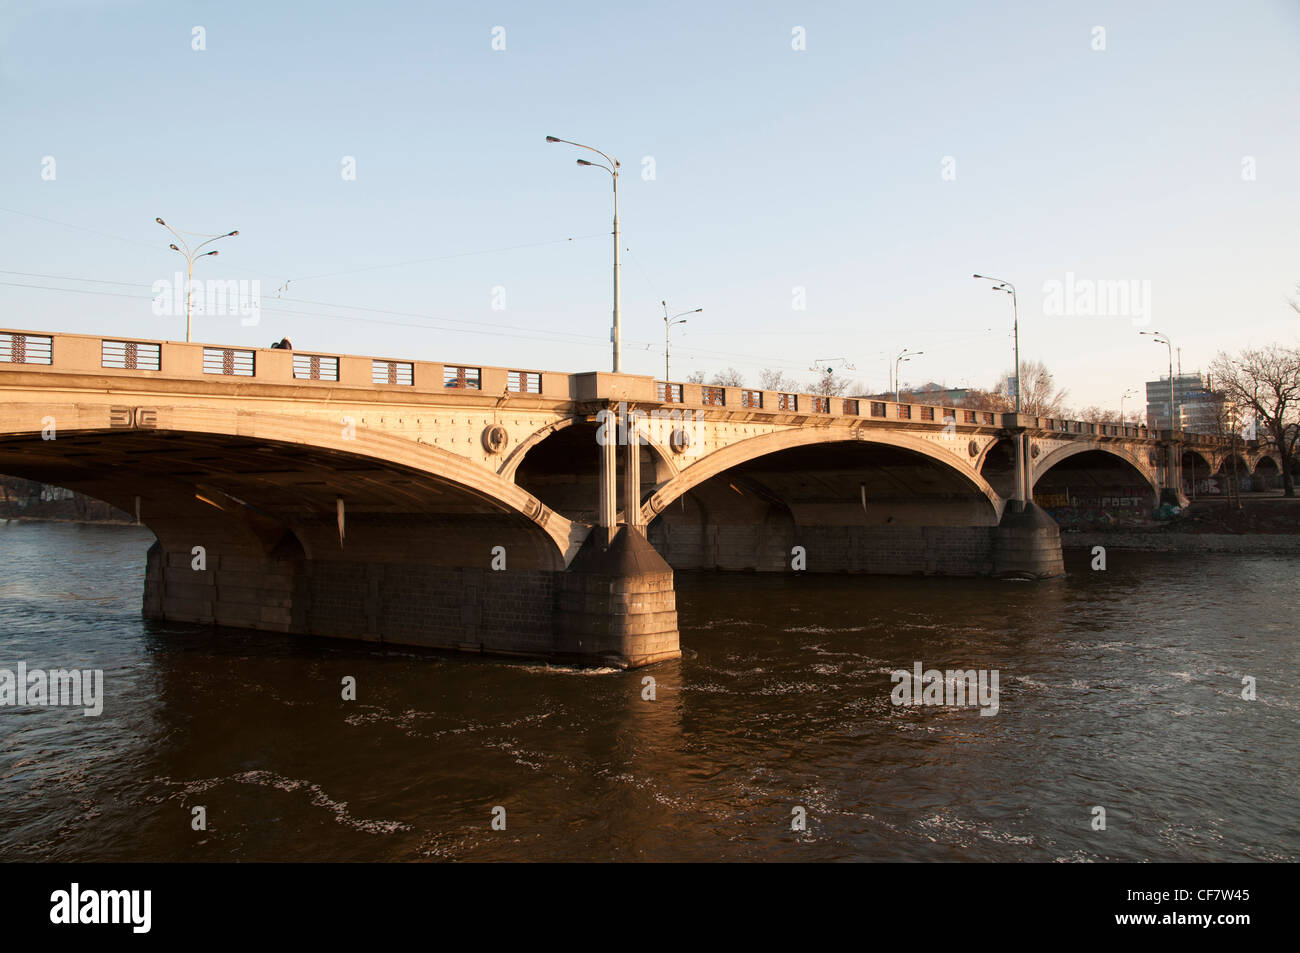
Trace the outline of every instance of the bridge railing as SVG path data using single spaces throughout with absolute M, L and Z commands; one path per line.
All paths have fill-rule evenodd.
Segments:
M 764 390 L 753 388 L 655 380 L 655 392 L 659 402 L 704 410 L 717 407 L 807 417 L 827 415 L 840 418 L 906 421 L 909 425 L 932 424 L 939 429 L 953 425 L 1000 429 L 1015 425 L 1015 415 L 992 411 L 908 402 L 897 402 L 866 397 L 828 397 L 824 395 Z M 1022 415 L 1019 425 L 1064 434 L 1150 440 L 1153 436 L 1145 425 L 1087 421 Z
M 383 390 L 449 394 L 518 395 L 558 400 L 613 399 L 647 400 L 707 411 L 716 408 L 799 419 L 826 417 L 854 420 L 907 421 L 909 426 L 943 428 L 956 425 L 996 429 L 1027 427 L 1064 434 L 1136 439 L 1156 438 L 1145 425 L 1077 421 L 862 397 L 834 397 L 729 386 L 657 381 L 649 377 L 597 373 L 573 374 L 527 369 L 321 353 L 307 351 L 0 329 L 0 367 L 119 376 L 237 380 L 292 384 L 305 387 L 363 387 Z M 1183 433 L 1181 439 L 1201 446 L 1227 443 L 1223 436 Z
M 127 377 L 221 379 L 315 386 L 341 386 L 431 392 L 480 392 L 493 395 L 514 394 L 565 399 L 572 397 L 571 375 L 525 368 L 493 367 L 400 359 L 328 354 L 311 351 L 141 339 L 0 329 L 0 367 Z

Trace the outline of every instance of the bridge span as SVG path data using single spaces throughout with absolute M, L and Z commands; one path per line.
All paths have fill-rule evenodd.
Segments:
M 0 472 L 68 487 L 133 513 L 158 537 L 148 556 L 143 612 L 149 617 L 625 667 L 647 664 L 679 655 L 672 569 L 1049 576 L 1063 572 L 1058 526 L 1034 501 L 1036 495 L 1088 492 L 1146 507 L 1180 497 L 1184 466 L 1218 468 L 1229 455 L 1227 441 L 1179 432 L 905 403 L 670 382 L 634 375 L 551 371 L 111 337 L 0 330 Z M 1268 453 L 1254 448 L 1243 465 L 1256 467 Z

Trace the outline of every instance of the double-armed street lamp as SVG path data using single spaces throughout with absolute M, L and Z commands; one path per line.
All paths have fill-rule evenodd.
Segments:
M 552 136 L 546 136 L 546 143 L 565 143 L 594 152 L 607 161 L 608 165 L 581 159 L 576 160 L 579 165 L 604 169 L 611 174 L 613 184 L 614 204 L 613 230 L 614 248 L 613 283 L 613 324 L 611 334 L 613 354 L 613 373 L 621 373 L 621 329 L 620 322 L 621 302 L 620 279 L 620 238 L 618 212 L 618 178 L 620 165 L 619 161 L 593 147 Z
M 1126 422 L 1124 415 L 1124 401 L 1128 398 L 1137 396 L 1137 392 L 1134 388 L 1129 388 L 1121 395 L 1120 406 L 1120 424 L 1125 426 Z
M 895 403 L 900 403 L 901 383 L 899 372 L 899 365 L 904 361 L 910 360 L 914 357 L 923 355 L 925 352 L 911 352 L 906 348 L 896 356 L 893 365 L 893 373 L 895 388 Z
M 1175 394 L 1173 368 L 1173 351 L 1171 342 L 1168 336 L 1158 331 L 1143 331 L 1139 334 L 1152 336 L 1156 344 L 1163 344 L 1167 347 L 1169 359 L 1169 417 L 1170 421 L 1169 430 L 1174 431 L 1179 429 L 1178 425 L 1175 420 Z
M 180 233 L 167 224 L 161 217 L 156 217 L 155 221 L 166 228 L 174 235 L 184 248 L 178 247 L 174 242 L 168 246 L 187 258 L 188 270 L 186 309 L 186 342 L 190 342 L 191 338 L 192 310 L 192 291 L 194 262 L 198 258 L 218 255 L 218 250 L 213 250 L 200 255 L 199 251 L 208 244 L 221 238 L 238 236 L 238 229 L 231 232 L 208 237 L 208 240 L 191 249 Z
M 684 315 L 702 312 L 704 308 L 699 308 L 669 316 L 666 301 L 661 301 L 664 307 L 665 335 L 665 382 L 670 381 L 669 370 L 669 331 L 673 325 L 688 323 Z
M 973 274 L 974 279 L 988 280 L 996 283 L 992 289 L 996 292 L 1004 292 L 1010 294 L 1013 302 L 1013 321 L 1015 376 L 1015 411 L 1018 416 L 1021 409 L 1021 387 L 1018 333 L 1018 307 L 1015 286 L 1008 281 L 978 274 Z

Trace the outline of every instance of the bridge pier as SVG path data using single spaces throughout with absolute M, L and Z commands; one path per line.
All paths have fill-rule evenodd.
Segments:
M 555 651 L 559 659 L 631 668 L 679 657 L 681 653 L 677 623 L 673 570 L 637 529 L 623 524 L 607 544 L 599 533 L 590 535 L 567 571 L 558 575 L 555 627 Z
M 993 545 L 993 575 L 1000 577 L 1041 579 L 1064 574 L 1064 569 L 1059 526 L 1048 513 L 1032 501 L 1020 503 L 1019 511 L 1009 503 L 997 527 L 991 530 Z
M 1189 501 L 1183 491 L 1182 462 L 1184 439 L 1181 431 L 1163 431 L 1159 433 L 1161 459 L 1160 474 L 1160 503 L 1180 507 L 1186 507 Z
M 638 435 L 638 412 L 624 403 L 603 408 L 604 425 L 597 431 L 599 499 L 599 524 L 588 536 L 565 572 L 556 575 L 555 654 L 561 659 L 631 668 L 681 656 L 672 568 L 647 540 L 641 518 L 640 439 Z M 622 496 L 623 522 L 618 522 L 618 447 L 623 447 Z
M 1048 513 L 1033 502 L 1032 449 L 1029 434 L 1017 415 L 1016 426 L 1009 431 L 1014 440 L 1016 478 L 1013 498 L 1007 502 L 998 525 L 991 530 L 993 575 L 997 577 L 1039 579 L 1063 575 L 1064 568 L 1059 525 Z
M 284 633 L 621 668 L 635 667 L 680 656 L 672 570 L 640 534 L 623 525 L 609 544 L 593 532 L 568 570 L 515 570 L 494 573 L 491 569 L 330 559 L 264 558 L 212 553 L 205 571 L 192 570 L 189 553 L 168 552 L 157 542 L 148 552 L 142 612 L 146 618 L 247 628 Z

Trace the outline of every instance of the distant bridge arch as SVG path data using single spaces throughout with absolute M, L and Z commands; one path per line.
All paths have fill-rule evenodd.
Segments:
M 1031 485 L 1035 487 L 1053 468 L 1067 460 L 1082 454 L 1098 454 L 1108 456 L 1131 467 L 1151 491 L 1153 498 L 1159 498 L 1160 486 L 1155 467 L 1151 465 L 1149 459 L 1144 459 L 1123 445 L 1088 443 L 1068 443 L 1050 451 L 1034 461 L 1031 470 Z

